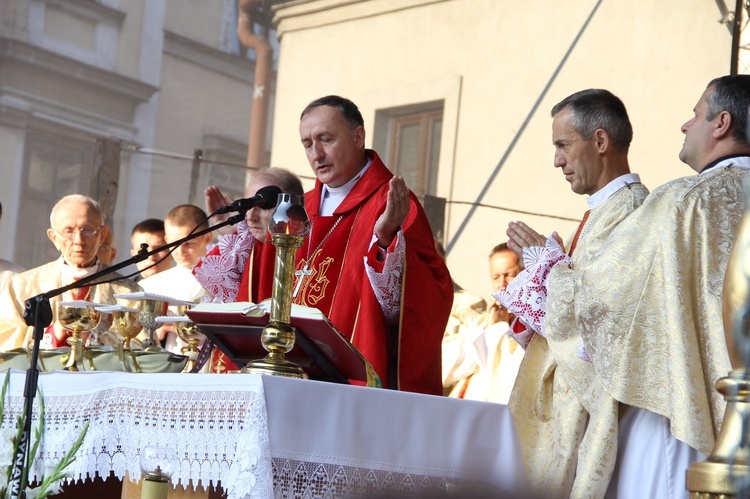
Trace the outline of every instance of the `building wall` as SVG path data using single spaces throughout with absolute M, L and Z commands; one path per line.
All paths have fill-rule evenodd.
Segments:
M 236 0 L 3 0 L 0 4 L 0 150 L 4 154 L 0 167 L 0 198 L 5 212 L 0 227 L 0 257 L 18 261 L 28 267 L 39 265 L 57 254 L 44 233 L 51 206 L 60 196 L 74 192 L 94 194 L 89 177 L 93 174 L 91 165 L 69 165 L 74 155 L 67 150 L 74 142 L 81 157 L 93 157 L 98 137 L 121 142 L 123 149 L 116 203 L 112 219 L 120 261 L 128 256 L 130 230 L 137 222 L 149 217 L 163 218 L 172 207 L 190 201 L 202 205 L 204 184 L 212 179 L 210 166 L 201 163 L 194 182 L 191 157 L 195 149 L 205 150 L 204 157 L 244 165 L 250 119 L 254 63 L 236 44 Z M 229 185 L 238 184 L 240 193 L 246 169 L 234 167 Z M 63 175 L 64 182 L 38 175 L 38 169 Z M 38 155 L 44 162 L 32 167 Z M 57 157 L 56 150 L 66 153 L 64 159 Z M 28 186 L 37 179 L 50 180 Z M 42 146 L 42 153 L 31 150 Z
M 349 97 L 361 108 L 370 145 L 377 110 L 440 99 L 445 101 L 437 196 L 448 198 L 445 230 L 449 269 L 461 286 L 486 295 L 490 292 L 486 255 L 494 245 L 507 239 L 504 232 L 510 220 L 523 220 L 544 234 L 556 230 L 567 237 L 578 223 L 540 215 L 579 219 L 586 208 L 585 198 L 572 193 L 559 170 L 553 167 L 550 108 L 559 100 L 583 88 L 607 88 L 624 100 L 635 130 L 630 158 L 632 168 L 650 188 L 693 172 L 676 158 L 682 143 L 681 125 L 692 116 L 692 109 L 710 78 L 729 72 L 731 35 L 725 26 L 717 22 L 720 15 L 715 3 L 703 0 L 589 0 L 574 2 L 531 0 L 520 2 L 489 0 L 315 0 L 288 2 L 277 7 L 275 19 L 281 42 L 271 162 L 276 166 L 286 166 L 306 175 L 310 173 L 298 136 L 299 113 L 310 100 L 331 93 Z M 481 203 L 538 214 L 530 215 L 457 203 Z

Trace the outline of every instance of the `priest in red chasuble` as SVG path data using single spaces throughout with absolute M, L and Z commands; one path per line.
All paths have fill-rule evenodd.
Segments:
M 441 395 L 441 340 L 452 302 L 452 283 L 446 267 L 436 251 L 430 228 L 422 207 L 401 178 L 393 176 L 375 152 L 364 148 L 365 133 L 361 114 L 352 102 L 337 96 L 329 96 L 311 102 L 301 115 L 300 137 L 310 164 L 317 177 L 315 188 L 306 195 L 306 207 L 312 223 L 311 233 L 298 251 L 297 303 L 318 308 L 325 313 L 373 365 L 386 387 Z
M 321 310 L 369 361 L 387 388 L 442 395 L 441 372 L 441 339 L 451 309 L 453 290 L 449 272 L 436 250 L 427 218 L 419 202 L 400 177 L 394 177 L 375 152 L 364 148 L 365 133 L 363 119 L 355 104 L 343 97 L 329 96 L 311 102 L 301 114 L 300 137 L 309 162 L 317 178 L 315 188 L 304 196 L 312 230 L 298 250 L 293 302 Z M 270 286 L 258 285 L 258 301 L 270 297 Z

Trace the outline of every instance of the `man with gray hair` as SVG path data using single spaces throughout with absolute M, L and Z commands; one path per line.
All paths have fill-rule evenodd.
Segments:
M 572 94 L 553 107 L 552 140 L 555 148 L 554 167 L 559 168 L 575 193 L 588 195 L 588 207 L 577 230 L 570 236 L 566 244 L 554 233 L 561 247 L 560 252 L 569 258 L 574 269 L 584 268 L 591 264 L 593 254 L 603 243 L 618 224 L 643 203 L 648 194 L 638 175 L 630 172 L 628 153 L 633 131 L 626 109 L 622 101 L 610 92 L 602 89 L 589 89 Z M 517 339 L 526 350 L 509 404 L 514 415 L 527 471 L 532 486 L 539 486 L 535 479 L 541 473 L 540 466 L 548 467 L 540 492 L 553 495 L 570 493 L 576 465 L 575 453 L 547 464 L 548 455 L 541 452 L 538 442 L 545 438 L 563 448 L 573 445 L 558 427 L 566 420 L 576 421 L 585 417 L 576 398 L 567 399 L 557 394 L 569 392 L 566 378 L 561 376 L 556 353 L 543 336 L 531 334 L 521 322 L 522 317 L 511 324 Z M 522 256 L 519 246 L 535 245 L 544 246 L 546 239 L 521 222 L 512 222 L 508 230 L 509 246 Z M 554 400 L 541 396 L 545 387 L 556 394 Z M 530 406 L 539 407 L 541 417 L 535 417 L 536 413 L 526 414 Z
M 26 346 L 31 338 L 32 330 L 24 321 L 25 300 L 68 284 L 99 271 L 107 266 L 98 261 L 97 253 L 107 231 L 101 210 L 97 202 L 86 196 L 75 194 L 63 197 L 52 209 L 47 235 L 61 254 L 57 260 L 11 277 L 6 288 L 0 294 L 0 351 Z M 113 294 L 140 291 L 139 286 L 127 279 L 121 278 L 112 282 L 90 285 L 68 291 L 50 300 L 53 314 L 53 319 L 42 341 L 43 347 L 52 348 L 65 345 L 70 332 L 62 328 L 57 322 L 57 304 L 62 301 L 85 300 L 100 303 L 117 303 Z M 116 277 L 120 274 L 112 274 L 109 278 Z
M 589 265 L 570 265 L 551 241 L 537 255 L 536 263 L 518 277 L 501 301 L 522 316 L 531 309 L 520 297 L 532 287 L 546 294 L 546 313 L 522 319 L 535 331 L 521 369 L 534 359 L 530 354 L 534 345 L 543 345 L 548 356 L 555 357 L 554 373 L 529 364 L 532 383 L 517 383 L 510 404 L 514 415 L 526 418 L 519 433 L 530 481 L 556 495 L 576 497 L 685 497 L 685 468 L 712 450 L 726 405 L 713 383 L 731 370 L 722 320 L 721 292 L 730 252 L 743 214 L 743 185 L 750 176 L 750 144 L 745 134 L 750 96 L 750 75 L 733 75 L 711 80 L 694 109 L 694 116 L 680 127 L 686 137 L 679 158 L 698 173 L 660 186 L 588 256 Z M 516 223 L 507 230 L 519 247 L 539 245 L 537 236 Z M 549 484 L 563 484 L 552 491 Z

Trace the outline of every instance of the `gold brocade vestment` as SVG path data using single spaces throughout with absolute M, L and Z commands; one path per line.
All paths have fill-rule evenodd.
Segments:
M 21 347 L 26 347 L 32 336 L 33 329 L 27 326 L 23 317 L 25 300 L 68 284 L 68 282 L 63 283 L 58 265 L 60 261 L 54 261 L 14 276 L 9 280 L 8 285 L 0 295 L 0 351 L 5 351 Z M 114 294 L 124 294 L 141 291 L 140 287 L 132 281 L 124 278 L 110 283 L 95 285 L 91 287 L 91 293 L 88 300 L 96 303 L 107 304 L 117 304 Z M 57 305 L 62 301 L 71 299 L 70 293 L 66 293 L 50 299 L 53 316 L 52 322 L 53 326 L 57 320 Z M 127 302 L 128 306 L 139 306 L 134 302 Z M 110 278 L 120 274 L 111 274 Z
M 586 497 L 590 495 L 572 489 L 576 474 L 577 452 L 584 438 L 589 414 L 571 386 L 566 366 L 573 364 L 581 371 L 575 374 L 585 379 L 591 375 L 591 365 L 578 357 L 580 342 L 572 316 L 567 318 L 568 322 L 559 322 L 550 302 L 555 292 L 550 287 L 547 314 L 547 339 L 536 334 L 526 350 L 509 403 L 515 422 L 530 486 L 535 491 L 550 497 Z M 592 210 L 580 234 L 575 251 L 571 256 L 574 269 L 585 268 L 590 265 L 592 254 L 596 253 L 616 226 L 642 204 L 649 192 L 642 184 L 636 183 L 622 188 L 614 193 L 600 206 Z M 609 475 L 588 477 L 587 487 L 602 479 L 605 491 Z M 616 429 L 616 404 L 614 404 L 615 424 Z M 567 337 L 559 342 L 558 337 Z

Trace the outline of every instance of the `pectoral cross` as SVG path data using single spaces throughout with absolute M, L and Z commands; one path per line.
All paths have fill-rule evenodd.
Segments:
M 312 275 L 312 270 L 309 270 L 307 261 L 304 266 L 301 270 L 297 270 L 294 275 L 298 277 L 297 285 L 296 285 L 292 296 L 293 300 L 297 295 L 305 278 L 306 277 Z

